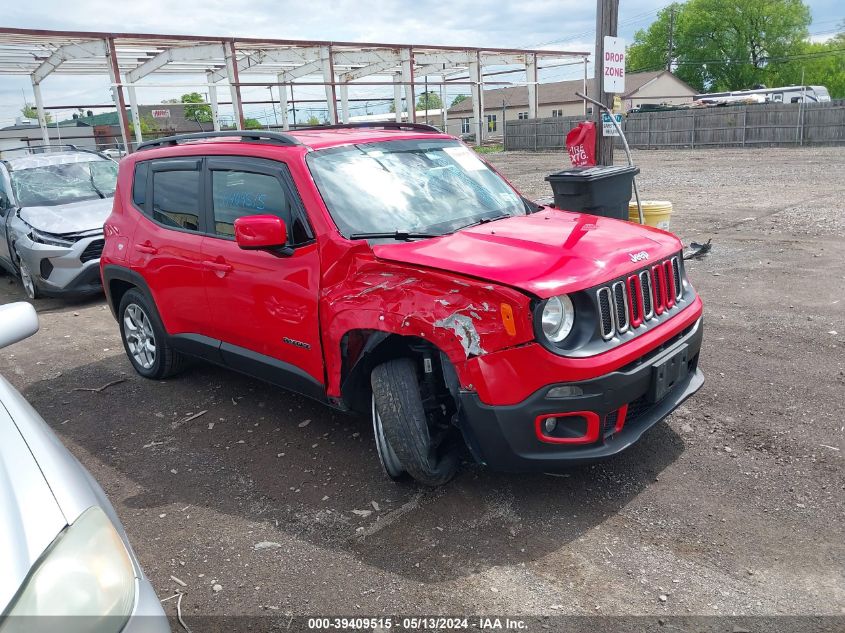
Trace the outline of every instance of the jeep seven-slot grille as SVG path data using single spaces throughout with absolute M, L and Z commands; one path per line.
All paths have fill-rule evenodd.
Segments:
M 683 294 L 683 288 L 679 258 L 675 256 L 629 277 L 624 281 L 618 281 L 606 286 L 601 287 L 596 291 L 601 324 L 600 328 L 602 337 L 607 341 L 614 336 L 637 328 L 659 315 L 676 307 Z

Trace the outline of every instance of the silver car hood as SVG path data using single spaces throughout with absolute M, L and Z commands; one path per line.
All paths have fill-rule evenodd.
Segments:
M 0 613 L 2 613 L 14 596 L 35 562 L 66 525 L 67 521 L 43 474 L 23 437 L 5 407 L 0 404 L 0 558 L 3 562 L 3 571 L 0 575 Z
M 102 199 L 89 200 L 53 206 L 35 206 L 25 207 L 20 210 L 19 215 L 30 226 L 40 231 L 55 234 L 77 233 L 102 228 L 112 208 L 113 197 Z

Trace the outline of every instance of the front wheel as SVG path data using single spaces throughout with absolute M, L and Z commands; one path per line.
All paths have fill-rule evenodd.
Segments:
M 37 298 L 39 294 L 31 271 L 25 260 L 17 252 L 18 267 L 23 288 L 27 297 L 33 300 Z
M 459 445 L 456 440 L 454 430 L 447 421 L 442 419 L 437 408 L 427 411 L 422 399 L 417 363 L 412 358 L 399 358 L 384 363 L 374 368 L 371 375 L 374 427 L 379 455 L 388 475 L 395 478 L 405 471 L 418 482 L 433 487 L 445 484 L 455 476 L 459 462 Z
M 377 453 L 384 472 L 392 480 L 397 481 L 401 479 L 407 474 L 396 454 L 385 435 L 383 422 L 377 408 L 375 395 L 373 393 L 371 411 L 372 415 L 373 429 Z

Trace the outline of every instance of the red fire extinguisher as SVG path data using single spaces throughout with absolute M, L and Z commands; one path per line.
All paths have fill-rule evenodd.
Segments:
M 572 165 L 578 167 L 596 165 L 595 151 L 596 135 L 596 127 L 594 123 L 590 121 L 585 121 L 580 123 L 567 134 L 566 141 L 566 145 Z

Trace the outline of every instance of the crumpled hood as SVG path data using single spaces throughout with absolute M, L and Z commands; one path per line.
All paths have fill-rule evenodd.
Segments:
M 2 613 L 18 590 L 35 562 L 66 525 L 66 520 L 38 464 L 5 407 L 0 403 L 0 560 L 3 568 L 0 574 L 0 613 Z
M 450 271 L 518 288 L 542 298 L 591 287 L 646 266 L 681 250 L 682 245 L 676 236 L 661 230 L 618 220 L 551 209 L 546 209 L 531 215 L 508 218 L 462 230 L 442 237 L 405 243 L 377 245 L 373 247 L 374 254 L 381 259 Z
M 98 229 L 102 230 L 105 221 L 111 212 L 113 201 L 112 196 L 104 199 L 89 200 L 53 206 L 32 206 L 22 208 L 19 214 L 24 221 L 37 230 L 58 235 L 72 233 L 76 233 Z

